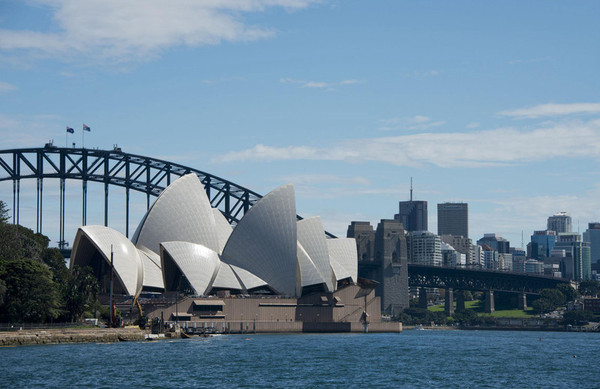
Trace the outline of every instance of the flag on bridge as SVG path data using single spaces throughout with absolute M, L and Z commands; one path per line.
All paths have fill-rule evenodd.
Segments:
M 83 131 L 87 131 L 89 132 L 91 131 L 90 127 L 85 124 L 83 124 Z
M 68 126 L 67 125 L 66 130 L 67 132 L 73 134 L 74 134 L 74 129 Z

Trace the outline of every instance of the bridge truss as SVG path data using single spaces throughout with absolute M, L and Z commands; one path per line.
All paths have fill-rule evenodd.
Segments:
M 569 283 L 569 280 L 547 276 L 540 276 L 528 274 L 496 271 L 431 266 L 414 264 L 408 264 L 409 284 L 416 287 L 445 288 L 443 289 L 452 288 L 456 290 L 485 291 L 493 290 L 498 291 L 518 293 L 537 294 L 543 289 L 550 288 L 556 288 L 558 284 L 565 283 Z
M 233 224 L 237 223 L 243 216 L 262 196 L 257 193 L 232 182 L 199 170 L 179 164 L 154 158 L 126 153 L 116 147 L 112 150 L 103 150 L 80 148 L 62 148 L 48 144 L 42 148 L 0 150 L 0 181 L 13 181 L 13 196 L 12 219 L 14 224 L 19 224 L 20 182 L 24 179 L 37 179 L 36 206 L 36 232 L 42 233 L 43 185 L 45 179 L 60 179 L 60 207 L 59 248 L 65 248 L 65 194 L 66 180 L 80 180 L 82 184 L 82 226 L 87 224 L 87 202 L 88 182 L 104 183 L 104 225 L 108 227 L 109 193 L 109 186 L 117 186 L 125 188 L 125 200 L 126 236 L 129 236 L 130 190 L 146 193 L 146 208 L 150 209 L 151 197 L 157 197 L 171 182 L 184 175 L 191 173 L 196 174 L 203 184 L 212 206 L 220 209 L 229 222 Z

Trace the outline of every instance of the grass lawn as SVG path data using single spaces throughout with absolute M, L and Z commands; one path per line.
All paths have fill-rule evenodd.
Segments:
M 471 309 L 477 312 L 479 315 L 487 317 L 506 318 L 532 318 L 535 314 L 532 309 L 533 308 L 528 307 L 528 309 L 524 311 L 518 309 L 500 310 L 496 310 L 493 314 L 484 313 L 484 303 L 479 300 L 475 300 L 471 301 L 465 301 L 465 309 Z M 440 304 L 427 308 L 433 312 L 444 312 L 444 304 Z

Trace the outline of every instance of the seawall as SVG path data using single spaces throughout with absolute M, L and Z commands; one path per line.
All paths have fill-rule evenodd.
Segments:
M 94 328 L 92 329 L 59 329 L 37 330 L 26 330 L 0 333 L 0 346 L 10 346 L 67 343 L 84 343 L 88 342 L 99 343 L 111 343 L 125 341 L 137 341 L 144 340 L 147 331 L 134 328 L 128 328 L 106 329 Z

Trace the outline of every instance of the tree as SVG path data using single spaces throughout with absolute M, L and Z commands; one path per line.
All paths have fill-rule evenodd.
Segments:
M 72 269 L 69 280 L 64 289 L 64 294 L 65 307 L 69 320 L 74 321 L 78 321 L 82 320 L 83 314 L 92 308 L 96 300 L 97 294 L 100 288 L 97 280 L 93 273 L 91 268 L 87 267 L 83 268 L 77 266 Z
M 42 322 L 56 318 L 59 312 L 59 296 L 57 287 L 52 278 L 52 273 L 46 265 L 31 259 L 17 259 L 6 261 L 4 271 L 0 276 L 6 284 L 5 302 L 0 311 L 5 320 L 27 322 Z
M 0 200 L 0 223 L 5 223 L 10 219 L 9 214 L 9 209 L 8 209 L 6 204 L 4 201 Z
M 568 301 L 574 301 L 577 296 L 577 291 L 569 284 L 565 283 L 563 284 L 559 284 L 556 289 L 558 289 L 565 297 L 567 302 Z
M 593 314 L 588 311 L 581 311 L 571 310 L 573 311 L 568 311 L 564 313 L 563 318 L 563 323 L 567 325 L 580 325 L 587 324 L 592 318 Z
M 600 292 L 600 281 L 590 280 L 584 280 L 586 281 L 581 281 L 579 284 L 579 288 L 578 288 L 581 295 L 592 296 L 597 296 Z
M 557 289 L 541 289 L 540 294 L 541 298 L 547 299 L 553 307 L 554 310 L 559 307 L 564 305 L 566 301 L 565 295 Z

